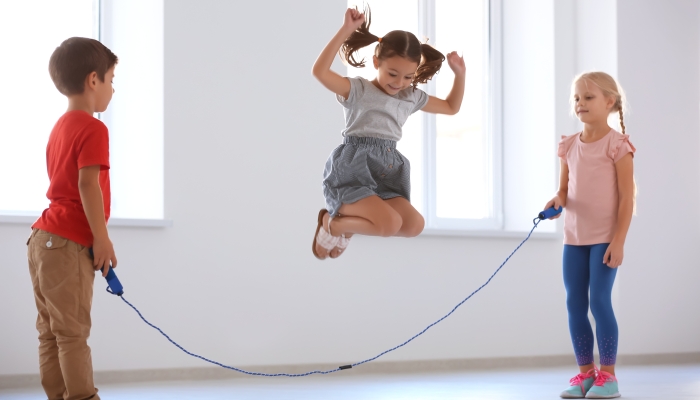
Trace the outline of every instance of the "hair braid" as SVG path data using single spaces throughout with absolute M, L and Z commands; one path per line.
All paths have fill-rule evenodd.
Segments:
M 625 131 L 625 126 L 623 116 L 623 112 L 621 108 L 620 107 L 619 111 L 620 127 L 621 125 L 622 134 L 626 134 Z

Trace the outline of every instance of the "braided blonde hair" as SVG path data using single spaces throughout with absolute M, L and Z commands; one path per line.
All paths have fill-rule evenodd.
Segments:
M 627 112 L 628 106 L 625 94 L 621 87 L 612 76 L 604 72 L 596 71 L 592 72 L 584 72 L 575 77 L 572 84 L 572 93 L 574 92 L 575 86 L 579 81 L 584 80 L 591 82 L 600 88 L 603 93 L 606 97 L 612 97 L 616 100 L 611 109 L 611 113 L 615 112 L 619 112 L 619 121 L 622 134 L 626 134 L 623 114 Z M 573 96 L 571 97 L 572 111 L 573 111 L 575 107 Z

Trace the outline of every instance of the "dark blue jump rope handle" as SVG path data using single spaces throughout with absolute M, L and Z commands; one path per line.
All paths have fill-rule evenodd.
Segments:
M 108 288 L 107 291 L 112 294 L 120 296 L 124 293 L 123 287 L 120 282 L 115 273 L 113 267 L 112 269 L 110 264 L 108 273 L 105 278 L 108 284 Z M 90 255 L 93 256 L 93 251 L 90 247 Z M 103 271 L 105 267 L 101 270 Z
M 561 213 L 563 209 L 561 206 L 557 209 L 553 208 L 555 207 L 551 207 L 548 209 L 543 211 L 538 214 L 538 218 L 542 220 L 551 218 Z

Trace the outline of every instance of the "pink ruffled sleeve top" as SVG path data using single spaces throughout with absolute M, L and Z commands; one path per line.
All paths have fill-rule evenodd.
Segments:
M 606 136 L 592 143 L 585 143 L 580 140 L 581 133 L 563 137 L 558 148 L 558 156 L 568 165 L 569 173 L 568 190 L 564 226 L 564 244 L 575 245 L 588 245 L 612 242 L 617 219 L 618 205 L 618 193 L 617 176 L 615 164 L 628 153 L 634 154 L 636 150 L 627 136 L 612 129 Z

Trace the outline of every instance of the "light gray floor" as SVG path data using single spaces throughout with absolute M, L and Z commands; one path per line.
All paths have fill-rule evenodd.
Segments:
M 496 400 L 507 399 L 530 400 L 558 399 L 558 393 L 567 386 L 572 369 L 555 369 L 471 372 L 436 374 L 376 375 L 343 375 L 297 378 L 245 378 L 229 380 L 163 382 L 111 385 L 101 385 L 100 390 L 101 398 L 105 400 L 118 399 L 133 400 L 140 399 L 167 400 L 194 399 L 324 399 L 351 400 L 372 399 L 391 400 L 436 399 L 461 399 Z M 670 366 L 620 367 L 618 373 L 621 394 L 626 399 L 700 400 L 700 365 Z M 43 391 L 36 390 L 24 390 L 0 391 L 0 399 L 14 399 L 19 400 L 42 399 Z

